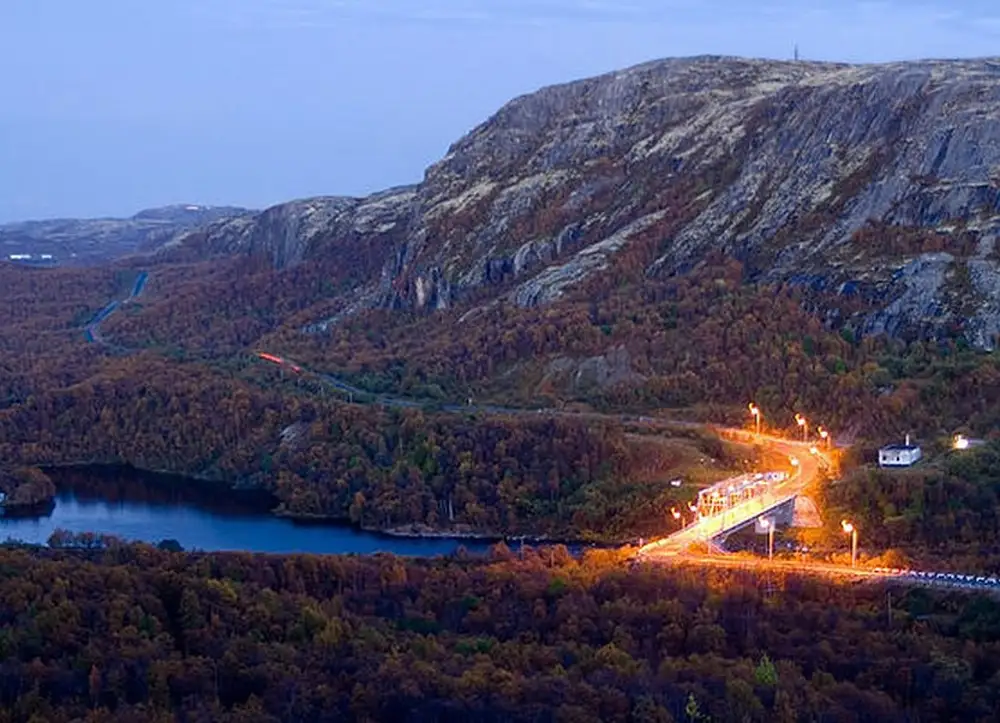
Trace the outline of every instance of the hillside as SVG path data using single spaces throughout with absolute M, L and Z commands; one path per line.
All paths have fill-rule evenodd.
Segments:
M 224 252 L 239 249 L 268 255 L 278 267 L 323 259 L 376 243 L 385 249 L 383 265 L 352 293 L 352 309 L 394 306 L 441 309 L 501 297 L 526 307 L 560 299 L 622 257 L 648 277 L 670 275 L 698 265 L 716 251 L 744 262 L 746 281 L 789 282 L 807 288 L 828 322 L 848 325 L 858 333 L 917 334 L 958 330 L 974 346 L 991 349 L 1000 326 L 1000 266 L 994 242 L 1000 223 L 1000 61 L 935 61 L 862 66 L 704 57 L 657 61 L 606 75 L 544 89 L 514 100 L 453 145 L 417 186 L 394 190 L 366 199 L 318 199 L 269 210 L 248 227 L 245 219 L 221 224 L 196 240 Z
M 656 62 L 610 75 L 546 89 L 513 101 L 455 145 L 420 183 L 361 198 L 321 197 L 192 225 L 150 254 L 92 268 L 39 269 L 0 264 L 0 453 L 17 468 L 76 463 L 126 464 L 274 492 L 283 514 L 333 517 L 380 529 L 411 525 L 490 532 L 621 537 L 657 529 L 676 498 L 667 481 L 696 474 L 690 459 L 709 459 L 719 477 L 750 459 L 705 438 L 665 438 L 665 447 L 635 442 L 622 415 L 649 414 L 744 424 L 749 399 L 765 408 L 767 426 L 788 431 L 797 412 L 845 437 L 877 444 L 909 433 L 928 443 L 958 430 L 988 437 L 1000 423 L 1000 364 L 988 341 L 992 312 L 976 290 L 992 275 L 996 204 L 998 76 L 988 60 L 855 66 L 701 58 Z M 454 407 L 470 401 L 531 409 L 531 414 L 507 415 Z M 308 372 L 283 372 L 255 356 L 262 351 L 289 357 Z M 606 412 L 599 421 L 533 412 L 569 408 Z M 369 404 L 384 392 L 407 398 L 391 409 Z M 939 286 L 924 284 L 934 267 L 941 271 Z
M 43 263 L 65 265 L 82 265 L 108 262 L 134 253 L 154 251 L 184 231 L 225 218 L 240 217 L 250 212 L 243 208 L 188 205 L 175 205 L 141 211 L 129 218 L 69 219 L 57 219 L 0 224 L 0 253 L 4 259 L 23 256 L 26 263 Z

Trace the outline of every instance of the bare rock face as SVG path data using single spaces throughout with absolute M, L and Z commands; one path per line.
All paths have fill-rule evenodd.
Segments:
M 972 343 L 991 349 L 1000 326 L 1000 257 L 994 244 L 1000 229 L 1000 62 L 989 60 L 913 62 L 862 66 L 706 57 L 653 62 L 594 78 L 547 88 L 514 100 L 451 147 L 416 186 L 361 199 L 316 199 L 294 203 L 212 227 L 204 237 L 212 247 L 267 254 L 277 268 L 311 260 L 370 234 L 382 234 L 389 248 L 381 274 L 356 293 L 351 310 L 373 305 L 435 309 L 453 306 L 474 292 L 524 305 L 551 303 L 642 240 L 648 275 L 681 273 L 718 251 L 743 260 L 749 279 L 801 283 L 829 298 L 863 296 L 864 310 L 849 320 L 858 331 L 899 333 L 907 328 L 960 323 Z
M 314 258 L 330 253 L 339 245 L 350 244 L 353 239 L 398 235 L 402 231 L 414 193 L 410 187 L 403 187 L 364 198 L 342 197 L 318 197 L 284 203 L 254 214 L 225 220 L 192 231 L 174 240 L 166 251 L 195 251 L 200 257 L 221 254 L 245 254 L 267 257 L 276 269 L 294 266 L 310 256 Z
M 602 355 L 580 359 L 575 359 L 563 356 L 552 360 L 547 367 L 544 383 L 555 383 L 560 384 L 568 382 L 573 389 L 577 391 L 590 388 L 607 389 L 617 385 L 642 382 L 645 378 L 633 370 L 631 357 L 624 346 L 620 345 Z

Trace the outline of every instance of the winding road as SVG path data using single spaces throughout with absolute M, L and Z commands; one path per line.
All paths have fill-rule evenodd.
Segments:
M 112 301 L 99 311 L 84 328 L 84 336 L 87 341 L 93 343 L 107 343 L 100 332 L 100 325 L 122 306 L 138 298 L 146 286 L 149 276 L 148 271 L 141 271 L 136 278 L 129 295 L 126 299 Z

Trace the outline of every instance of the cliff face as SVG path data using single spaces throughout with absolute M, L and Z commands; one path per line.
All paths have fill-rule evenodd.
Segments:
M 898 332 L 915 327 L 960 324 L 972 343 L 989 348 L 1000 331 L 1000 257 L 995 247 L 1000 221 L 1000 61 L 921 62 L 866 66 L 712 58 L 657 61 L 608 75 L 544 89 L 515 100 L 454 145 L 417 186 L 361 199 L 317 199 L 274 208 L 256 217 L 222 223 L 204 237 L 212 248 L 266 253 L 278 267 L 336 252 L 337 247 L 380 233 L 388 249 L 382 273 L 357 293 L 355 308 L 372 305 L 444 308 L 484 288 L 523 306 L 551 302 L 583 280 L 606 269 L 615 256 L 642 238 L 647 275 L 681 273 L 716 251 L 742 259 L 750 280 L 783 280 L 806 285 L 835 321 L 848 319 L 860 332 Z

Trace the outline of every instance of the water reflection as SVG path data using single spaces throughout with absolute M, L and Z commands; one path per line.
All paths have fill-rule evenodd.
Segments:
M 154 543 L 175 538 L 184 548 L 211 551 L 236 550 L 273 553 L 366 554 L 385 552 L 409 556 L 451 555 L 462 545 L 472 553 L 488 550 L 489 542 L 469 540 L 395 538 L 361 531 L 343 524 L 302 524 L 269 515 L 276 501 L 271 495 L 258 491 L 235 492 L 215 485 L 172 476 L 151 474 L 125 468 L 46 469 L 59 491 L 54 507 L 46 514 L 30 517 L 0 517 L 0 539 L 10 538 L 43 545 L 57 528 L 76 533 L 91 532 Z

